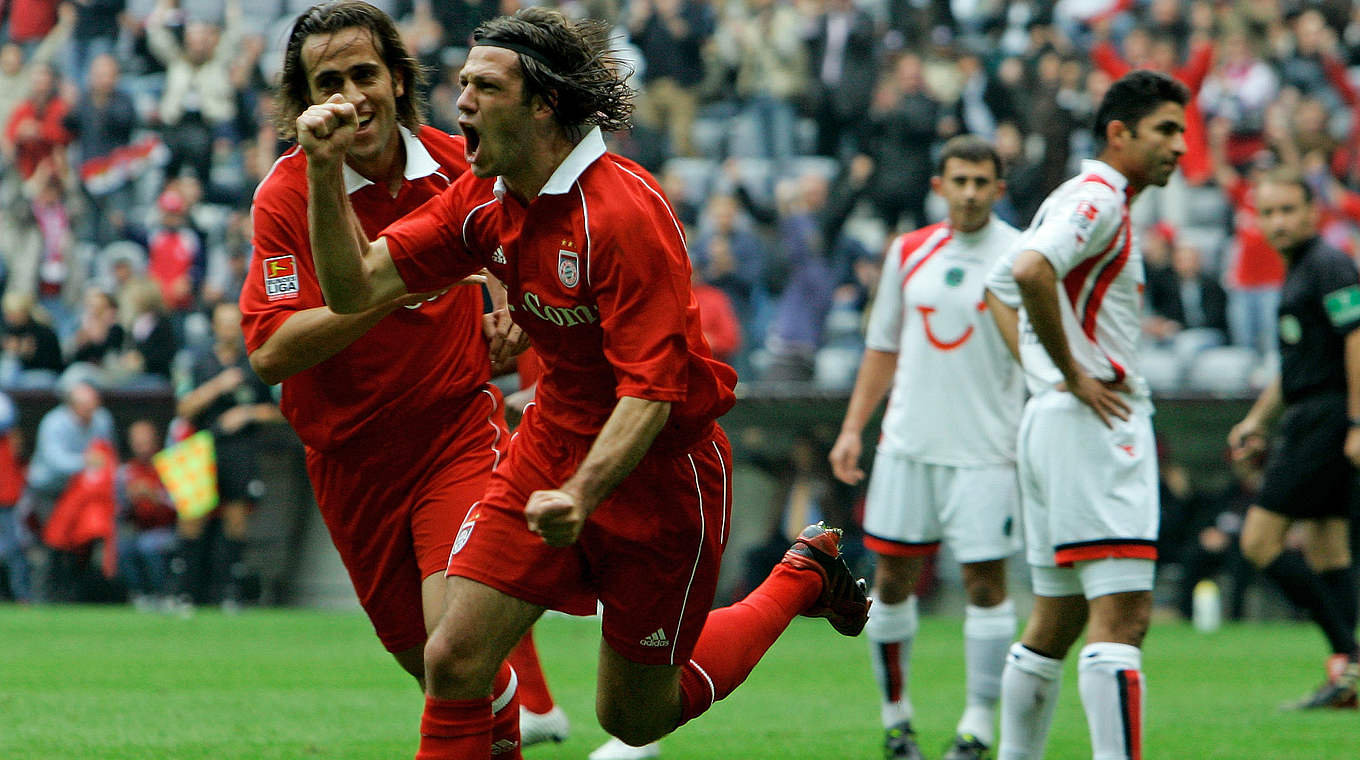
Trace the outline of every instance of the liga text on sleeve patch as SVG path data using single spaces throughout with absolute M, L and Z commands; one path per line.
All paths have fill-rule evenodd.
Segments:
M 268 301 L 299 297 L 300 288 L 294 255 L 286 255 L 268 258 L 263 260 L 264 274 L 264 284 Z
M 1326 295 L 1323 300 L 1324 306 L 1330 320 L 1334 326 L 1341 327 L 1354 322 L 1360 319 L 1360 285 L 1352 285 L 1332 292 Z

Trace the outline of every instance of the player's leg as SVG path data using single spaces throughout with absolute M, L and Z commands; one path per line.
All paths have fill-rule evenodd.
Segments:
M 885 735 L 885 756 L 909 758 L 921 756 L 915 746 L 915 733 L 911 725 L 915 713 L 909 695 L 910 654 L 919 628 L 918 602 L 915 593 L 928 554 L 918 553 L 899 555 L 880 553 L 876 560 L 873 589 L 874 604 L 864 631 L 869 641 L 871 668 L 880 692 L 880 716 Z M 936 546 L 932 544 L 930 554 L 934 553 Z
M 1151 586 L 1153 567 L 1152 560 L 1126 560 L 1114 559 L 1082 564 L 1112 568 L 1105 573 L 1108 580 L 1115 577 L 1114 566 L 1122 563 L 1126 567 L 1118 573 L 1128 577 L 1133 573 L 1144 572 L 1148 590 L 1140 589 L 1102 593 L 1100 583 L 1088 583 L 1088 593 L 1096 593 L 1090 600 L 1090 621 L 1086 647 L 1082 649 L 1078 665 L 1080 694 L 1087 718 L 1094 760 L 1139 760 L 1142 756 L 1142 734 L 1145 703 L 1145 682 L 1142 670 L 1141 645 L 1147 630 L 1152 604 Z M 1083 568 L 1083 582 L 1087 581 L 1096 567 Z M 1147 565 L 1142 572 L 1132 567 L 1133 562 Z M 1116 588 L 1120 586 L 1106 584 L 1103 588 Z
M 498 695 L 504 700 L 513 695 L 513 689 L 496 689 L 498 672 L 502 683 L 513 677 L 504 659 L 541 613 L 543 608 L 515 598 L 469 578 L 449 577 L 444 612 L 425 646 L 426 701 L 421 723 L 421 744 L 416 756 L 418 760 L 454 760 L 489 757 L 493 754 L 493 715 Z M 518 747 L 505 747 L 517 753 Z
M 689 612 L 684 624 L 663 643 L 664 629 L 635 642 L 633 634 L 623 634 L 628 623 L 612 624 L 609 598 L 605 601 L 605 645 L 601 653 L 597 714 L 604 729 L 633 747 L 651 742 L 708 710 L 715 703 L 735 691 L 795 616 L 825 617 L 844 635 L 857 635 L 865 625 L 869 605 L 862 581 L 856 581 L 839 554 L 839 532 L 820 525 L 807 528 L 764 582 L 739 602 L 708 613 L 691 651 L 680 645 L 696 626 Z M 661 659 L 651 652 L 664 653 L 665 648 L 673 649 L 669 657 L 682 664 L 678 668 L 667 662 L 642 663 L 643 659 Z M 700 575 L 716 574 L 716 563 L 701 563 Z
M 964 639 L 966 682 L 966 708 L 957 725 L 954 746 L 946 760 L 976 756 L 986 747 L 995 746 L 996 734 L 995 726 L 997 705 L 1000 698 L 1001 680 L 1009 648 L 1016 631 L 1016 616 L 1014 603 L 1007 597 L 1005 559 L 969 562 L 961 564 L 967 600 L 964 624 Z
M 1088 609 L 1073 570 L 1065 568 L 1032 567 L 1035 586 L 1034 608 L 1019 641 L 1010 646 L 1001 680 L 999 760 L 1039 760 L 1043 755 L 1061 687 L 1063 660 L 1085 626 Z
M 246 570 L 243 560 L 245 543 L 247 538 L 251 502 L 244 498 L 238 498 L 220 505 L 219 510 L 221 521 L 221 550 L 214 555 L 214 570 L 215 582 L 221 582 L 222 604 L 227 611 L 240 606 L 242 592 L 241 586 Z
M 1274 580 L 1291 601 L 1308 612 L 1327 638 L 1334 654 L 1354 653 L 1356 646 L 1353 628 L 1347 628 L 1346 623 L 1337 606 L 1329 597 L 1324 583 L 1298 552 L 1284 551 L 1284 535 L 1292 521 L 1289 517 L 1259 506 L 1252 506 L 1247 513 L 1240 539 L 1243 555 L 1264 574 Z
M 902 455 L 880 450 L 876 455 L 866 499 L 864 520 L 865 546 L 877 555 L 873 593 L 874 601 L 865 630 L 869 643 L 871 668 L 880 691 L 880 716 L 884 734 L 884 757 L 914 760 L 921 757 L 911 722 L 915 715 L 908 688 L 911 652 L 919 627 L 918 603 L 915 593 L 927 558 L 937 554 L 942 536 L 941 516 L 949 502 L 955 468 L 932 465 Z
M 1307 528 L 1304 556 L 1310 568 L 1315 572 L 1325 591 L 1328 603 L 1335 612 L 1344 630 L 1354 634 L 1357 614 L 1357 593 L 1350 549 L 1350 523 L 1346 518 L 1330 517 L 1304 521 Z M 1327 663 L 1327 681 L 1320 691 L 1308 700 L 1309 705 L 1335 707 L 1353 708 L 1357 706 L 1357 690 L 1360 686 L 1360 651 L 1353 649 L 1347 652 L 1334 651 Z

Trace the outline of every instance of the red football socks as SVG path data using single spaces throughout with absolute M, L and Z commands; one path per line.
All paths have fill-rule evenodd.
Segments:
M 545 680 L 536 649 L 531 628 L 524 636 L 508 656 L 507 661 L 513 667 L 518 679 L 518 696 L 520 705 L 531 712 L 542 715 L 551 711 L 554 706 L 554 702 Z
M 779 563 L 761 585 L 740 602 L 710 613 L 701 632 L 690 661 L 681 668 L 682 724 L 705 712 L 713 703 L 726 697 L 744 681 L 759 660 L 794 618 L 815 601 L 821 592 L 822 582 L 816 573 Z
M 420 726 L 421 738 L 415 760 L 459 760 L 491 758 L 492 728 L 491 697 L 469 700 L 445 700 L 427 695 Z
M 498 760 L 520 760 L 519 703 L 512 680 L 513 672 L 507 663 L 502 663 L 493 685 L 493 696 L 471 700 L 447 700 L 427 695 L 421 722 L 421 739 L 415 760 L 461 760 L 491 758 Z

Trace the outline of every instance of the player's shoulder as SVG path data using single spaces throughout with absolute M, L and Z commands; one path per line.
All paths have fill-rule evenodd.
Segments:
M 633 213 L 640 209 L 673 217 L 674 212 L 658 181 L 646 168 L 626 157 L 607 152 L 596 161 L 582 178 L 588 194 L 596 197 L 600 200 L 598 211 L 608 216 L 625 215 Z
M 942 221 L 899 235 L 893 240 L 892 247 L 905 255 L 909 255 L 933 239 L 938 240 L 942 234 L 948 234 L 948 225 L 946 221 Z
M 305 200 L 307 192 L 306 176 L 307 160 L 305 153 L 298 144 L 294 144 L 281 155 L 275 161 L 256 188 L 253 201 L 256 205 L 288 197 L 300 197 Z
M 416 131 L 415 136 L 426 148 L 434 160 L 444 167 L 455 172 L 449 179 L 453 179 L 467 171 L 469 167 L 466 158 L 466 140 L 462 135 L 452 134 L 430 125 L 423 125 Z

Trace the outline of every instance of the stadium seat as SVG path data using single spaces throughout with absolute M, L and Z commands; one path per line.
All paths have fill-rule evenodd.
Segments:
M 1215 396 L 1230 398 L 1249 396 L 1253 390 L 1252 377 L 1261 359 L 1253 349 L 1239 346 L 1220 346 L 1207 349 L 1199 353 L 1191 365 L 1187 377 L 1187 385 L 1190 390 Z
M 1184 389 L 1185 364 L 1174 349 L 1159 347 L 1145 347 L 1140 352 L 1138 358 L 1139 369 L 1148 382 L 1153 394 L 1159 396 L 1176 394 Z

